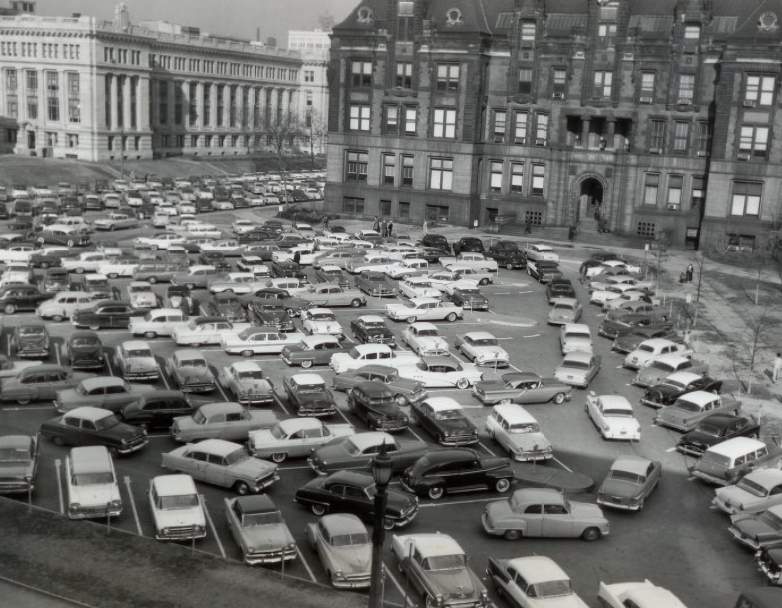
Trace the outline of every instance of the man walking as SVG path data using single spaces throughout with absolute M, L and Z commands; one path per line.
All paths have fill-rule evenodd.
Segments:
M 386 237 L 390 237 L 392 236 L 393 224 L 393 220 L 389 219 L 386 226 Z
M 772 374 L 772 379 L 775 384 L 779 379 L 782 374 L 782 353 L 778 352 L 774 360 Z
M 380 228 L 380 224 L 379 220 L 377 216 L 375 216 L 374 221 L 372 226 L 372 230 L 379 233 Z

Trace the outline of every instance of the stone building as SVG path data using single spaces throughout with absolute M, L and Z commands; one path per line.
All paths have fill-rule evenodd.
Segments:
M 329 94 L 327 77 L 331 42 L 329 31 L 315 30 L 292 30 L 288 32 L 288 49 L 299 53 L 302 58 L 299 104 L 296 110 L 302 123 L 304 134 L 303 148 L 309 148 L 310 140 L 312 141 L 312 149 L 315 154 L 323 154 L 325 150 L 327 128 L 328 94 Z
M 774 136 L 782 126 L 780 86 L 782 0 L 744 3 L 718 0 L 364 0 L 333 30 L 330 75 L 327 207 L 333 211 L 359 215 L 393 217 L 403 221 L 444 220 L 463 225 L 486 224 L 500 216 L 518 223 L 579 227 L 584 232 L 603 227 L 647 240 L 668 237 L 675 246 L 695 245 L 699 239 L 759 247 L 779 220 L 782 178 L 782 140 Z
M 297 53 L 266 47 L 260 44 L 209 35 L 192 28 L 157 22 L 133 25 L 125 5 L 119 4 L 112 21 L 104 22 L 88 16 L 50 17 L 31 15 L 0 16 L 0 116 L 6 129 L 8 121 L 17 121 L 14 150 L 18 154 L 76 158 L 90 161 L 125 158 L 132 159 L 176 155 L 225 156 L 243 154 L 268 146 L 266 126 L 297 106 L 302 58 Z

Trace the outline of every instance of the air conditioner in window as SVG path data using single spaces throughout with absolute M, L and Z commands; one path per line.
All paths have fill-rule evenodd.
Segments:
M 545 146 L 546 144 L 546 139 L 544 138 L 536 138 L 535 143 L 536 146 Z
M 639 103 L 644 104 L 651 104 L 653 103 L 653 99 L 651 95 L 643 95 L 639 97 Z
M 749 100 L 745 99 L 742 105 L 745 107 L 756 107 L 757 104 L 756 100 Z
M 575 51 L 573 57 L 575 59 L 585 59 L 585 52 L 583 51 Z
M 672 210 L 677 211 L 679 210 L 679 205 L 677 204 L 668 204 L 667 207 L 668 210 Z
M 745 161 L 750 159 L 750 153 L 748 152 L 739 152 L 737 155 L 737 160 L 745 160 Z
M 650 154 L 661 154 L 662 152 L 661 148 L 650 148 L 649 151 Z
M 560 91 L 554 91 L 552 94 L 552 98 L 557 99 L 564 99 L 565 95 L 564 96 L 564 92 Z
M 515 144 L 520 145 L 526 145 L 526 138 L 516 138 L 514 142 Z
M 503 143 L 504 139 L 504 136 L 495 134 L 493 137 L 493 142 L 496 143 Z

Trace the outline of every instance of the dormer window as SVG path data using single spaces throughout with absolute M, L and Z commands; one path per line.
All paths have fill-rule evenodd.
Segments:
M 608 38 L 616 36 L 617 27 L 615 22 L 603 22 L 598 24 L 598 36 L 601 38 Z
M 534 42 L 536 38 L 536 22 L 531 20 L 526 20 L 521 22 L 521 40 L 524 41 Z
M 696 24 L 686 24 L 684 31 L 684 40 L 699 40 L 701 30 L 700 25 Z

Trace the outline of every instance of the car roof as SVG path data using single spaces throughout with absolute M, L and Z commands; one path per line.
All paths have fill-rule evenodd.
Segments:
M 156 493 L 159 496 L 171 496 L 187 494 L 196 494 L 197 490 L 194 482 L 191 476 L 186 474 L 171 474 L 169 475 L 160 475 L 153 478 L 152 483 Z
M 668 353 L 664 354 L 654 357 L 654 362 L 662 362 L 671 364 L 675 366 L 685 361 L 690 360 L 690 358 L 683 355 L 679 353 Z
M 91 391 L 92 389 L 100 387 L 125 385 L 125 380 L 122 378 L 114 376 L 99 376 L 95 377 L 89 377 L 82 380 L 81 383 L 86 390 Z
M 425 401 L 435 412 L 459 409 L 464 409 L 461 405 L 452 398 L 448 397 L 428 397 Z
M 415 304 L 428 303 L 435 303 L 439 304 L 440 302 L 439 298 L 411 298 L 413 299 L 409 300 Z
M 449 355 L 424 355 L 419 358 L 429 365 L 443 364 L 456 365 L 456 364 L 461 365 L 461 362 L 456 358 Z
M 552 304 L 568 304 L 574 306 L 578 304 L 578 298 L 560 296 L 552 299 Z
M 599 398 L 602 406 L 611 409 L 624 409 L 632 412 L 632 406 L 626 397 L 619 395 L 600 395 Z
M 368 323 L 384 323 L 383 317 L 376 315 L 363 315 L 358 317 L 358 320 Z
M 359 383 L 354 386 L 354 389 L 357 389 L 371 396 L 393 396 L 394 393 L 383 383 L 374 381 L 365 381 Z
M 110 410 L 89 406 L 82 406 L 73 409 L 65 413 L 63 417 L 74 417 L 94 421 L 100 420 L 114 414 Z
M 658 347 L 667 346 L 671 344 L 677 344 L 669 339 L 663 338 L 649 338 L 651 339 L 644 340 L 641 344 L 649 345 L 654 347 Z
M 236 372 L 247 371 L 262 371 L 262 366 L 258 362 L 250 360 L 246 360 L 244 361 L 238 361 L 231 363 L 229 367 L 233 368 Z
M 0 449 L 5 448 L 9 448 L 13 449 L 18 448 L 26 449 L 30 447 L 31 436 L 23 435 L 6 435 L 4 436 L 0 436 Z
M 620 456 L 615 459 L 611 466 L 611 470 L 618 470 L 630 472 L 642 476 L 646 474 L 648 467 L 651 462 L 649 459 L 636 456 Z
M 674 381 L 686 385 L 698 380 L 701 376 L 692 372 L 688 371 L 678 371 L 680 372 L 675 372 L 666 377 L 664 381 Z
M 334 315 L 334 313 L 331 309 L 323 307 L 313 307 L 315 308 L 310 308 L 306 311 L 310 314 L 325 314 Z
M 494 335 L 489 332 L 481 331 L 474 332 L 470 332 L 466 333 L 464 337 L 466 338 L 468 337 L 474 340 L 491 339 L 497 339 Z
M 572 351 L 565 354 L 562 361 L 576 361 L 586 363 L 590 363 L 594 354 L 584 351 Z
M 279 511 L 277 507 L 271 498 L 265 494 L 256 494 L 252 495 L 240 496 L 235 498 L 234 502 L 238 504 L 243 514 L 264 513 Z
M 410 324 L 410 329 L 414 328 L 418 330 L 434 330 L 439 332 L 436 325 L 432 323 L 428 322 L 421 322 L 417 321 L 417 322 Z
M 430 533 L 412 534 L 408 536 L 415 545 L 418 553 L 424 558 L 440 556 L 455 555 L 464 554 L 464 551 L 455 539 L 448 535 L 437 532 L 438 533 Z
M 567 323 L 562 326 L 562 331 L 566 333 L 574 332 L 583 333 L 591 333 L 590 329 L 588 325 L 583 323 Z
M 569 576 L 565 572 L 553 559 L 545 556 L 534 555 L 523 557 L 513 558 L 508 561 L 508 566 L 513 567 L 516 571 L 520 572 L 527 583 L 532 584 L 554 581 L 569 580 Z
M 148 342 L 143 340 L 128 340 L 121 343 L 122 347 L 127 350 L 136 349 L 149 349 L 151 348 Z
M 701 390 L 693 391 L 679 397 L 679 398 L 698 405 L 702 407 L 706 404 L 710 403 L 720 397 L 714 393 Z
M 225 401 L 227 402 L 213 402 L 200 405 L 198 408 L 203 414 L 207 416 L 219 413 L 231 413 L 244 410 L 243 406 L 237 402 Z
M 383 344 L 356 344 L 353 348 L 360 354 L 364 354 L 376 352 L 391 352 L 390 346 Z
M 240 444 L 221 439 L 206 439 L 190 445 L 192 447 L 197 448 L 202 451 L 219 456 L 225 456 L 243 447 Z
M 366 527 L 357 515 L 345 513 L 334 513 L 325 515 L 320 519 L 320 523 L 331 535 L 361 533 L 359 532 L 367 533 Z
M 312 417 L 296 417 L 294 418 L 290 418 L 279 421 L 279 426 L 287 433 L 295 432 L 304 429 L 322 429 L 323 423 L 320 419 Z
M 736 437 L 721 442 L 709 447 L 706 451 L 716 454 L 730 457 L 753 450 L 756 450 L 767 446 L 764 442 L 760 440 L 748 437 Z
M 330 272 L 342 272 L 342 270 L 339 266 L 328 264 L 324 265 L 321 265 L 320 271 Z
M 200 359 L 206 359 L 202 351 L 198 349 L 192 348 L 177 349 L 173 354 L 180 359 L 186 358 L 191 359 L 199 358 Z
M 769 487 L 782 481 L 782 470 L 775 468 L 759 468 L 761 469 L 756 469 L 748 473 L 747 477 L 751 476 L 751 480 L 765 487 Z
M 106 468 L 111 466 L 111 457 L 108 450 L 105 446 L 80 446 L 71 448 L 69 456 L 72 470 L 79 473 L 98 472 L 104 472 Z
M 67 371 L 67 369 L 62 366 L 55 364 L 42 363 L 40 364 L 32 365 L 32 366 L 20 369 L 19 371 L 21 375 L 29 373 L 47 372 L 58 371 Z
M 362 450 L 367 447 L 384 443 L 391 445 L 396 445 L 396 440 L 388 433 L 380 431 L 369 431 L 358 433 L 348 436 L 350 441 L 358 448 Z
M 501 403 L 493 406 L 493 410 L 511 423 L 534 423 L 536 420 L 533 415 L 520 405 L 512 403 Z
M 554 488 L 521 488 L 513 491 L 513 497 L 519 501 L 525 503 L 543 503 L 552 500 L 562 500 L 562 491 Z
M 325 380 L 319 374 L 315 373 L 300 373 L 298 374 L 294 374 L 291 379 L 294 383 L 300 385 L 321 385 L 325 384 Z
M 335 343 L 339 344 L 339 340 L 335 336 L 324 334 L 314 334 L 302 338 L 302 342 L 308 346 L 313 347 L 320 344 L 329 343 Z
M 525 381 L 540 380 L 541 376 L 534 372 L 525 371 L 517 372 L 506 372 L 500 376 L 502 381 L 506 382 L 519 381 Z
M 372 476 L 366 473 L 348 470 L 340 470 L 330 475 L 327 479 L 331 482 L 345 483 L 353 485 L 360 485 L 358 486 L 368 485 L 374 482 Z

